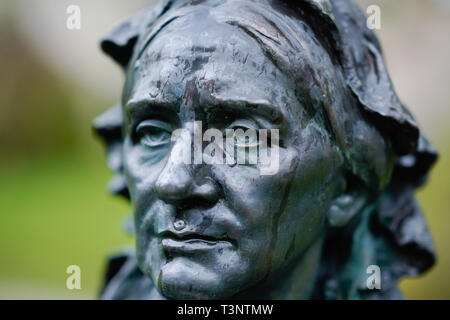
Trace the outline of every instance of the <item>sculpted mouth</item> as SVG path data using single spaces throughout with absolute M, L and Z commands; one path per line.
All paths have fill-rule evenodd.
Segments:
M 201 241 L 213 243 L 221 241 L 224 242 L 228 242 L 233 243 L 236 241 L 226 236 L 222 237 L 215 237 L 197 233 L 176 234 L 170 231 L 165 231 L 161 233 L 160 232 L 159 237 L 162 239 L 166 238 L 171 239 L 178 241 L 190 242 L 195 241 Z
M 199 252 L 211 249 L 218 246 L 236 246 L 236 241 L 228 237 L 220 237 L 220 238 L 202 234 L 196 233 L 180 234 L 176 234 L 169 231 L 164 232 L 160 233 L 161 244 L 164 250 L 171 252 Z

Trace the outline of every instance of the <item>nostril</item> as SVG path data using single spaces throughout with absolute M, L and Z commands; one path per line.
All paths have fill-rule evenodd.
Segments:
M 173 202 L 185 199 L 185 198 L 189 197 L 189 193 L 190 186 L 185 184 L 163 183 L 156 183 L 154 187 L 154 191 L 157 197 L 167 202 Z
M 156 196 L 163 201 L 169 204 L 175 205 L 176 207 L 181 208 L 196 206 L 204 206 L 208 207 L 217 202 L 219 197 L 219 190 L 217 182 L 211 178 L 207 171 L 201 170 L 193 170 L 185 166 L 175 165 L 173 163 L 169 163 L 163 170 L 156 181 L 153 189 Z
M 218 198 L 218 188 L 216 183 L 212 181 L 207 181 L 207 182 L 197 185 L 194 186 L 192 192 L 193 196 L 207 200 L 209 202 L 216 202 Z

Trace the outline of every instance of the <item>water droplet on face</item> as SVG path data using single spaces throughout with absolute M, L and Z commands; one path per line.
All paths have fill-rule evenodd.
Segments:
M 149 95 L 153 98 L 154 98 L 158 95 L 159 91 L 159 89 L 155 86 L 153 86 L 148 89 L 149 93 Z
M 228 165 L 230 167 L 235 167 L 237 163 L 234 159 L 233 161 L 229 162 Z
M 176 220 L 174 223 L 174 228 L 178 231 L 179 231 L 185 228 L 186 224 L 185 221 L 181 220 Z
M 137 69 L 138 69 L 141 63 L 139 59 L 135 61 L 134 68 Z

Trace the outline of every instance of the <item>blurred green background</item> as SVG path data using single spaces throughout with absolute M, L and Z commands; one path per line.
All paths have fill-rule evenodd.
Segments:
M 122 220 L 130 214 L 130 208 L 126 201 L 108 196 L 105 186 L 110 175 L 104 163 L 105 158 L 101 144 L 92 135 L 91 122 L 94 117 L 119 100 L 123 78 L 121 70 L 110 60 L 100 53 L 98 39 L 120 20 L 153 3 L 153 1 L 135 0 L 34 1 L 28 0 L 1 0 L 0 6 L 0 215 L 0 299 L 96 299 L 99 290 L 106 256 L 121 246 L 133 243 L 133 239 L 121 231 Z M 425 212 L 439 255 L 438 263 L 429 273 L 417 279 L 402 281 L 401 286 L 409 299 L 450 299 L 450 293 L 450 187 L 450 132 L 449 128 L 450 74 L 450 0 L 412 0 L 358 0 L 358 4 L 364 9 L 371 4 L 380 5 L 382 12 L 382 29 L 377 31 L 383 45 L 389 69 L 398 93 L 417 118 L 425 133 L 440 151 L 441 159 L 432 172 L 429 184 L 417 194 Z M 80 265 L 82 274 L 82 290 L 66 290 L 66 267 L 72 264 Z M 67 8 L 71 3 L 81 7 L 81 30 L 66 29 Z

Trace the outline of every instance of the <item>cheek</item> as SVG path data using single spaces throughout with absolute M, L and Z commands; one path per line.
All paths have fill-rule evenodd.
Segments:
M 284 261 L 300 254 L 307 248 L 319 233 L 325 232 L 324 225 L 325 217 L 331 202 L 335 194 L 337 182 L 339 181 L 339 176 L 341 165 L 340 159 L 335 150 L 328 139 L 323 137 L 314 130 L 312 131 L 307 129 L 303 132 L 307 133 L 309 144 L 306 146 L 299 146 L 297 169 L 286 198 L 285 209 L 282 214 L 279 221 L 278 228 L 279 239 L 276 246 L 277 261 Z
M 242 228 L 239 232 L 239 237 L 253 246 L 258 245 L 264 247 L 271 248 L 274 229 L 273 226 L 276 225 L 277 218 L 283 207 L 283 202 L 285 191 L 292 176 L 293 163 L 295 162 L 296 153 L 286 149 L 280 149 L 280 161 L 278 173 L 274 175 L 261 175 L 258 168 L 243 166 L 230 167 L 226 165 L 213 166 L 213 172 L 215 180 L 221 185 L 226 203 L 227 207 L 234 212 Z
M 156 152 L 152 153 L 138 145 L 133 145 L 129 139 L 125 139 L 123 150 L 124 158 L 124 173 L 129 191 L 132 205 L 136 215 L 141 215 L 149 206 L 154 200 L 154 194 L 153 189 L 159 174 L 163 169 L 165 163 L 164 158 L 167 154 L 164 152 Z

